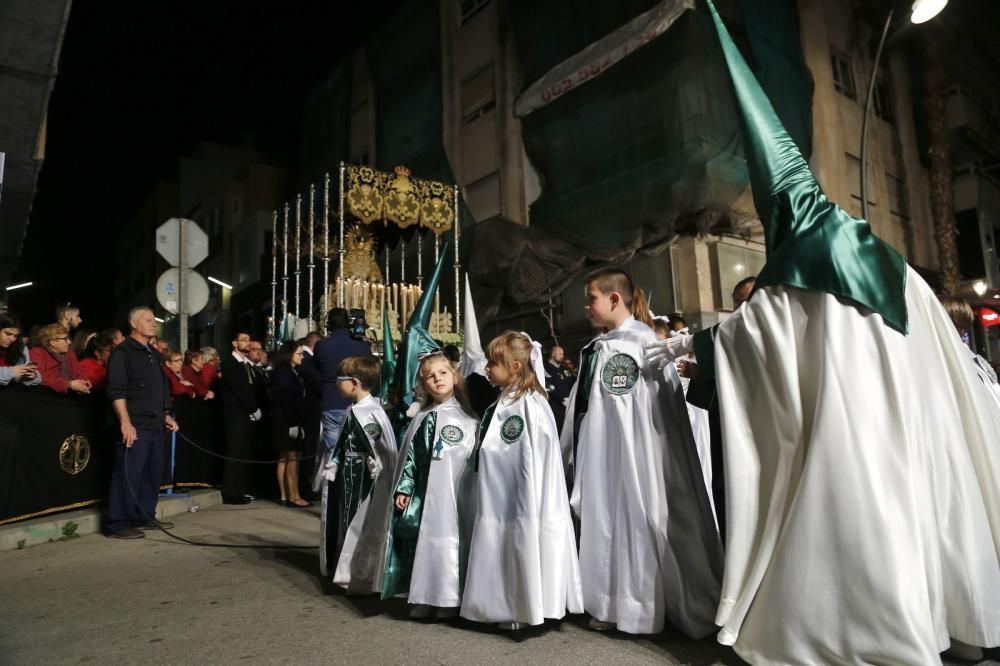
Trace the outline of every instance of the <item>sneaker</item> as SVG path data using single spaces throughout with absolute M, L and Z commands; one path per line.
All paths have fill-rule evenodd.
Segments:
M 510 622 L 508 623 L 498 623 L 497 626 L 499 630 L 506 631 L 517 631 L 521 629 L 524 625 L 518 622 Z
M 122 539 L 137 539 L 144 538 L 145 534 L 140 530 L 133 528 L 124 528 L 124 529 L 114 532 L 109 535 L 111 538 Z
M 450 619 L 458 616 L 460 609 L 459 607 L 447 607 L 445 608 L 438 608 L 436 612 L 436 617 L 439 619 Z
M 614 622 L 601 621 L 593 617 L 588 624 L 588 628 L 595 631 L 603 632 L 613 630 L 616 626 Z
M 172 522 L 168 521 L 160 521 L 159 520 L 146 523 L 138 526 L 139 531 L 140 530 L 172 529 L 176 525 Z
M 426 619 L 432 616 L 433 610 L 432 606 L 421 604 L 413 606 L 410 612 L 410 617 L 416 619 Z

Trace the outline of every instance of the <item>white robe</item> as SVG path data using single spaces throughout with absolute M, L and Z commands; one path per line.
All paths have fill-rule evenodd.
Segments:
M 478 484 L 477 513 L 473 529 L 461 616 L 479 622 L 515 622 L 533 625 L 543 624 L 546 619 L 560 619 L 567 613 L 583 613 L 580 572 L 555 420 L 546 399 L 533 391 L 518 400 L 501 399 L 485 432 L 480 435 L 477 478 Z
M 387 535 L 393 502 L 393 479 L 397 461 L 397 446 L 392 426 L 378 399 L 369 396 L 351 407 L 354 415 L 362 426 L 378 459 L 379 468 L 372 492 L 362 503 L 348 527 L 340 557 L 333 578 L 334 583 L 353 591 L 372 593 L 381 591 Z
M 660 632 L 666 619 L 692 637 L 710 635 L 720 590 L 722 559 L 721 547 L 677 372 L 672 365 L 659 372 L 645 362 L 644 347 L 657 339 L 651 328 L 630 318 L 619 327 L 594 340 L 598 356 L 586 412 L 581 424 L 575 462 L 573 458 L 573 423 L 579 381 L 572 391 L 563 432 L 563 451 L 575 474 L 570 503 L 580 522 L 580 563 L 585 610 L 598 620 L 616 623 L 620 631 L 643 634 Z M 638 369 L 638 377 L 630 388 L 628 377 L 614 375 L 608 362 L 615 358 Z
M 476 512 L 475 501 L 476 493 L 472 454 L 476 444 L 478 419 L 464 411 L 455 398 L 439 406 L 432 406 L 419 412 L 409 424 L 399 456 L 396 475 L 397 484 L 405 466 L 410 445 L 425 416 L 431 411 L 437 411 L 434 442 L 442 442 L 440 458 L 431 461 L 407 598 L 410 603 L 447 608 L 460 606 L 472 524 Z M 455 428 L 463 434 L 461 439 L 453 442 L 442 438 L 442 430 L 447 426 Z
M 765 287 L 718 329 L 715 351 L 724 440 L 728 525 L 725 577 L 717 621 L 722 627 L 717 638 L 753 664 L 935 664 L 952 637 L 973 645 L 996 645 L 1000 639 L 1000 508 L 998 494 L 1000 440 L 981 387 L 952 324 L 921 277 L 909 269 L 906 292 L 910 332 L 906 336 L 888 327 L 880 317 L 826 294 L 781 287 Z
M 711 509 L 718 530 L 718 520 L 715 511 L 714 497 L 712 490 L 712 482 L 713 476 L 711 446 L 711 431 L 708 411 L 688 402 L 686 406 L 699 459 Z M 683 391 L 686 398 L 690 380 L 684 377 L 680 378 Z M 689 354 L 685 361 L 694 362 L 693 354 Z

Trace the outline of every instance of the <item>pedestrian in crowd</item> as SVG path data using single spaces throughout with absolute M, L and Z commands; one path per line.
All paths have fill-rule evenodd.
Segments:
M 557 344 L 551 348 L 548 358 L 544 365 L 548 402 L 553 413 L 557 427 L 561 433 L 566 411 L 566 405 L 572 385 L 572 380 L 567 374 L 564 366 L 565 356 L 564 348 Z
M 669 319 L 665 317 L 654 317 L 652 327 L 657 337 L 657 339 L 662 340 L 669 338 L 671 329 Z
M 316 491 L 320 491 L 324 464 L 334 449 L 345 419 L 350 402 L 338 390 L 338 368 L 345 358 L 356 356 L 371 356 L 371 347 L 367 341 L 355 339 L 352 335 L 348 313 L 345 308 L 335 308 L 330 310 L 327 317 L 327 326 L 329 336 L 317 342 L 314 348 L 314 359 L 321 383 L 320 407 L 322 426 L 322 440 L 318 445 L 316 462 L 312 488 Z
M 313 452 L 318 450 L 320 434 L 321 413 L 322 378 L 315 362 L 314 351 L 315 345 L 324 337 L 317 331 L 312 331 L 302 340 L 303 359 L 298 371 L 305 384 L 306 392 L 304 419 L 304 434 L 303 451 Z M 311 476 L 305 465 L 300 465 L 300 480 L 306 479 L 302 485 L 306 487 L 307 494 L 311 492 Z M 311 499 L 317 499 L 314 494 Z
M 179 428 L 168 412 L 171 405 L 169 384 L 162 370 L 160 355 L 148 344 L 156 329 L 154 314 L 150 308 L 141 305 L 128 312 L 132 335 L 114 350 L 108 361 L 108 393 L 115 414 L 119 421 L 122 440 L 117 448 L 109 496 L 109 521 L 107 532 L 111 537 L 126 539 L 143 538 L 143 529 L 172 528 L 172 523 L 156 520 L 155 513 L 163 471 L 164 446 L 164 429 L 175 433 Z
M 220 362 L 220 387 L 226 443 L 226 457 L 245 460 L 252 458 L 255 436 L 254 425 L 262 419 L 262 412 L 260 408 L 259 385 L 261 381 L 248 357 L 251 339 L 246 331 L 236 331 L 231 342 L 232 352 Z M 246 468 L 246 463 L 227 459 L 224 464 L 222 491 L 224 502 L 228 504 L 246 504 L 254 499 L 248 492 L 249 474 Z
M 453 344 L 448 344 L 443 347 L 442 352 L 448 360 L 457 365 L 461 362 L 461 351 L 457 345 Z
M 180 397 L 197 398 L 197 393 L 193 383 L 185 378 L 182 373 L 184 356 L 177 350 L 173 349 L 168 349 L 163 355 L 164 360 L 163 362 L 164 372 L 169 381 L 171 398 L 176 399 Z
M 19 320 L 14 314 L 8 311 L 0 311 L 0 386 L 18 385 L 25 386 L 35 386 L 41 382 L 41 376 L 36 368 L 36 364 L 31 361 L 28 348 L 24 344 Z
M 161 356 L 165 356 L 169 349 L 169 342 L 164 339 L 156 339 L 153 344 L 153 345 L 156 350 Z
M 56 322 L 64 327 L 69 335 L 73 334 L 83 323 L 80 310 L 78 307 L 70 302 L 66 303 L 57 307 L 55 311 Z
M 272 409 L 271 428 L 273 445 L 278 455 L 277 476 L 281 504 L 296 508 L 309 507 L 310 503 L 302 498 L 299 492 L 298 460 L 301 456 L 305 435 L 304 427 L 306 392 L 305 383 L 298 371 L 303 361 L 303 346 L 295 342 L 286 342 L 274 356 L 274 368 L 271 374 L 271 399 Z
M 97 335 L 96 331 L 81 327 L 72 334 L 70 350 L 76 355 L 77 359 L 82 359 L 89 344 Z
M 205 365 L 205 358 L 203 352 L 198 349 L 190 349 L 185 352 L 183 365 L 181 371 L 183 378 L 192 384 L 197 397 L 207 400 L 213 400 L 215 395 L 209 386 L 205 381 L 202 371 Z
M 202 380 L 207 387 L 214 390 L 221 361 L 220 353 L 213 347 L 208 346 L 200 348 L 204 360 L 204 364 L 200 373 Z
M 111 341 L 113 347 L 116 347 L 125 341 L 125 337 L 120 329 L 116 327 L 101 330 L 100 336 Z
M 91 391 L 102 390 L 106 387 L 107 371 L 107 362 L 115 346 L 112 340 L 101 334 L 91 339 L 79 360 L 79 366 L 84 378 L 91 382 Z
M 37 369 L 41 376 L 41 385 L 59 393 L 90 394 L 91 384 L 81 370 L 75 354 L 70 349 L 70 339 L 66 328 L 60 324 L 49 324 L 38 330 L 39 346 L 31 350 L 31 360 L 37 365 Z

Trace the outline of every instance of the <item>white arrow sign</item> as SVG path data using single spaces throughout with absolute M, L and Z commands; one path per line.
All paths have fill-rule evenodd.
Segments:
M 195 266 L 207 258 L 209 247 L 208 236 L 194 221 L 180 218 L 171 218 L 156 229 L 156 250 L 172 267 L 181 265 L 179 250 L 182 223 L 184 226 L 183 234 L 186 253 L 186 266 L 190 268 Z

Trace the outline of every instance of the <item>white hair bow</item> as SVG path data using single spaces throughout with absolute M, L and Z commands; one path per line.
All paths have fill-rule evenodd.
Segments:
M 523 331 L 519 333 L 527 339 L 532 347 L 530 355 L 530 360 L 531 366 L 537 378 L 539 385 L 544 388 L 546 385 L 546 373 L 544 368 L 543 359 L 542 347 L 540 343 L 532 339 L 530 335 Z

